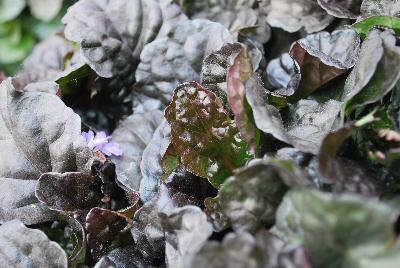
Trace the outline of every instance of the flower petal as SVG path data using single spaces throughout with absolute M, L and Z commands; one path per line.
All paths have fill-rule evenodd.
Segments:
M 105 145 L 100 149 L 105 155 L 110 156 L 112 155 L 117 156 L 121 156 L 123 152 L 122 150 L 117 143 L 113 142 L 111 142 Z

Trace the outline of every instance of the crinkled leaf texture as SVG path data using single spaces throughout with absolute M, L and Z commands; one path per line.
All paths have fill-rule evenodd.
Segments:
M 135 213 L 133 226 L 131 231 L 136 244 L 136 250 L 142 254 L 148 262 L 157 265 L 164 261 L 166 236 L 164 228 L 161 221 L 166 217 L 175 213 L 177 208 L 187 206 L 202 206 L 204 198 L 217 195 L 214 188 L 207 181 L 188 172 L 180 165 L 164 182 L 160 184 L 157 196 L 148 202 L 140 209 Z M 172 246 L 178 249 L 178 246 L 171 239 L 168 243 L 174 243 Z M 194 213 L 202 218 L 204 217 L 196 213 Z M 187 210 L 184 209 L 180 212 L 182 213 Z M 193 210 L 189 209 L 189 212 Z
M 153 266 L 145 260 L 145 257 L 132 246 L 123 248 L 118 248 L 112 251 L 106 256 L 99 260 L 93 268 L 124 268 L 128 267 L 153 268 L 157 267 Z
M 339 18 L 343 18 L 356 19 L 360 14 L 360 6 L 363 1 L 364 0 L 318 0 L 318 4 L 324 9 L 328 12 L 327 13 L 331 15 Z
M 19 220 L 14 220 L 3 223 L 0 227 L 0 262 L 3 267 L 48 267 L 67 268 L 68 266 L 67 257 L 65 252 L 57 243 L 50 241 L 46 235 L 42 231 L 25 227 Z
M 327 14 L 325 10 L 321 8 L 315 0 L 263 0 L 260 5 L 261 11 L 266 17 L 267 22 L 273 27 L 278 27 L 283 29 L 288 32 L 292 33 L 300 30 L 303 28 L 308 33 L 317 32 L 322 30 L 330 24 L 334 18 Z
M 93 258 L 97 260 L 109 252 L 113 245 L 112 245 L 115 240 L 122 239 L 128 241 L 126 235 L 131 235 L 126 231 L 129 229 L 128 227 L 132 220 L 128 218 L 124 215 L 120 213 L 113 211 L 96 207 L 96 208 L 91 209 L 86 218 L 87 241 Z M 125 235 L 124 238 L 118 237 L 121 235 Z
M 81 137 L 81 119 L 70 108 L 66 107 L 59 97 L 45 91 L 55 83 L 41 83 L 39 88 L 33 84 L 21 91 L 16 90 L 12 84 L 12 79 L 2 81 L 0 88 L 0 131 L 2 150 L 0 157 L 1 197 L 0 208 L 0 223 L 17 217 L 27 224 L 33 224 L 43 220 L 41 216 L 48 220 L 48 216 L 40 205 L 31 205 L 37 202 L 34 194 L 36 181 L 44 172 L 60 172 L 77 171 L 88 172 L 88 163 L 93 155 Z
M 275 107 L 268 103 L 269 96 L 267 91 L 261 84 L 257 76 L 252 76 L 246 84 L 246 97 L 253 111 L 256 126 L 264 132 L 272 135 L 277 139 L 285 142 L 305 152 L 317 154 L 324 136 L 337 126 L 338 120 L 338 116 L 341 110 L 342 103 L 334 100 L 330 100 L 324 103 L 320 103 L 314 100 L 301 100 L 294 105 L 291 105 L 281 112 Z
M 257 267 L 279 267 L 288 268 L 293 267 L 312 268 L 307 256 L 303 247 L 293 244 L 287 244 L 275 236 L 265 230 L 261 230 L 253 236 L 247 232 L 237 233 L 230 233 L 226 235 L 221 243 L 214 241 L 208 241 L 195 256 L 186 256 L 185 261 L 186 267 L 212 268 L 225 267 L 236 267 L 240 268 Z
M 36 187 L 36 195 L 39 200 L 44 203 L 50 208 L 54 210 L 77 213 L 81 211 L 87 211 L 91 208 L 101 203 L 102 196 L 96 177 L 86 174 L 78 172 L 69 172 L 61 174 L 61 173 L 50 172 L 44 174 L 40 177 Z
M 142 200 L 146 202 L 153 198 L 157 194 L 158 188 L 159 183 L 161 178 L 164 174 L 162 166 L 161 161 L 171 143 L 171 130 L 169 125 L 165 119 L 156 130 L 150 142 L 146 148 L 143 152 L 142 159 L 140 165 L 141 172 L 143 176 L 140 185 L 140 195 Z
M 375 29 L 370 32 L 362 45 L 360 54 L 360 58 L 356 65 L 348 77 L 344 88 L 343 99 L 346 103 L 346 112 L 349 112 L 358 107 L 375 102 L 383 98 L 395 85 L 400 78 L 400 65 L 398 64 L 400 60 L 400 47 L 397 43 L 396 38 L 391 31 Z
M 150 142 L 156 130 L 162 122 L 163 116 L 162 112 L 158 111 L 154 111 L 141 114 L 134 114 L 119 123 L 119 125 L 112 135 L 114 142 L 118 143 L 123 150 L 123 156 L 113 158 L 113 161 L 116 165 L 117 179 L 121 186 L 130 191 L 138 191 L 139 189 L 142 178 L 142 174 L 140 166 L 143 153 L 147 146 Z
M 201 76 L 201 83 L 204 87 L 213 92 L 222 99 L 224 103 L 227 103 L 227 73 L 230 67 L 234 64 L 234 60 L 238 55 L 244 48 L 242 44 L 239 43 L 225 44 L 220 50 L 214 52 L 205 58 L 202 65 Z M 230 105 L 226 105 L 227 110 Z
M 231 43 L 236 40 L 223 25 L 208 20 L 200 19 L 179 22 L 173 27 L 170 30 L 166 36 L 158 38 L 154 41 L 146 46 L 140 56 L 141 61 L 136 72 L 136 79 L 139 84 L 135 88 L 133 104 L 135 111 L 141 112 L 156 109 L 163 109 L 169 102 L 175 88 L 181 83 L 188 81 L 200 81 L 200 75 L 203 59 L 214 51 L 218 50 L 226 43 Z
M 57 35 L 55 35 L 46 39 L 35 46 L 30 56 L 23 61 L 22 69 L 18 72 L 17 76 L 20 81 L 26 85 L 30 83 L 42 81 L 55 81 L 63 72 L 66 67 L 65 64 L 66 58 L 74 52 L 73 44 L 65 39 Z M 79 54 L 74 54 L 72 63 L 77 64 L 81 61 Z
M 207 216 L 203 213 L 199 207 L 193 206 L 185 206 L 181 208 L 177 208 L 168 214 L 160 213 L 161 220 L 161 224 L 165 232 L 166 246 L 165 250 L 167 267 L 185 268 L 184 259 L 198 252 L 212 234 L 212 226 L 207 220 Z
M 243 139 L 248 145 L 249 151 L 255 153 L 260 140 L 259 136 L 259 132 L 254 123 L 253 115 L 245 97 L 246 93 L 245 83 L 253 73 L 253 68 L 248 55 L 247 51 L 243 48 L 239 54 L 236 57 L 232 66 L 228 70 L 226 77 L 227 83 L 227 95 L 228 103 L 231 108 L 234 115 L 235 123 Z
M 398 215 L 398 210 L 374 199 L 369 200 L 356 195 L 347 194 L 335 195 L 309 190 L 293 190 L 286 195 L 277 212 L 277 221 L 273 231 L 290 243 L 298 243 L 303 244 L 310 257 L 311 262 L 317 267 L 322 267 L 329 263 L 335 263 L 337 267 L 362 267 L 361 262 L 380 257 L 394 248 L 396 236 L 393 225 Z
M 241 138 L 237 129 L 224 108 L 221 100 L 212 92 L 204 88 L 199 84 L 195 82 L 188 82 L 177 87 L 174 93 L 172 101 L 165 111 L 165 116 L 171 127 L 171 131 L 172 143 L 177 153 L 181 158 L 182 163 L 189 171 L 198 176 L 208 179 L 217 188 L 228 176 L 232 175 L 234 169 L 243 166 L 249 157 L 246 148 L 246 144 Z
M 378 181 L 366 166 L 368 165 L 361 165 L 357 162 L 342 158 L 336 159 L 334 156 L 320 160 L 322 155 L 326 153 L 321 151 L 325 151 L 327 145 L 331 148 L 341 147 L 334 141 L 337 137 L 335 132 L 340 132 L 340 129 L 329 134 L 324 139 L 318 156 L 312 156 L 297 149 L 288 147 L 278 150 L 275 156 L 276 159 L 283 160 L 288 160 L 294 162 L 297 166 L 302 168 L 303 174 L 301 177 L 309 180 L 313 186 L 320 190 L 338 194 L 346 192 L 347 193 L 354 193 L 369 197 L 377 195 L 376 182 Z M 326 144 L 329 139 L 332 143 Z M 330 168 L 326 169 L 326 164 Z M 329 172 L 332 170 L 331 167 L 333 168 L 333 172 Z
M 187 18 L 181 12 L 179 7 L 167 0 L 115 0 L 111 1 L 105 0 L 84 0 L 76 3 L 70 8 L 62 20 L 65 25 L 65 35 L 67 39 L 79 43 L 84 61 L 100 76 L 106 78 L 116 78 L 123 81 L 124 85 L 128 86 L 134 82 L 134 71 L 138 61 L 140 53 L 145 45 L 164 33 L 177 21 Z
M 308 36 L 294 43 L 290 50 L 289 54 L 297 63 L 300 69 L 301 79 L 299 87 L 291 98 L 294 101 L 307 97 L 320 87 L 344 73 L 355 65 L 358 59 L 358 55 L 360 48 L 360 39 L 357 33 L 353 30 L 340 30 L 330 33 L 326 32 L 322 32 Z
M 227 1 L 220 0 L 218 1 L 194 1 L 192 9 L 187 11 L 190 12 L 197 8 L 191 18 L 199 18 L 208 19 L 222 24 L 233 33 L 242 32 L 240 31 L 252 28 L 257 30 L 250 35 L 262 43 L 265 43 L 269 40 L 271 32 L 270 28 L 265 19 L 260 13 L 258 9 L 252 8 L 256 6 L 254 0 L 245 1 L 241 0 Z M 201 2 L 198 4 L 195 2 Z
M 308 185 L 309 183 L 290 171 L 295 168 L 289 161 L 283 162 L 281 166 L 277 163 L 262 162 L 244 168 L 231 177 L 227 179 L 221 187 L 219 193 L 219 199 L 222 212 L 228 217 L 234 230 L 239 232 L 244 231 L 254 232 L 266 226 L 274 224 L 275 219 L 275 212 L 287 190 L 291 187 Z M 290 167 L 285 170 L 284 165 Z
M 378 15 L 384 15 L 400 17 L 400 1 L 398 0 L 363 0 L 362 4 L 361 5 L 361 12 L 363 17 L 368 17 Z

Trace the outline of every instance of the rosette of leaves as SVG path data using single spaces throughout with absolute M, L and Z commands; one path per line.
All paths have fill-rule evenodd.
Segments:
M 45 220 L 49 220 L 50 215 L 43 206 L 36 200 L 35 191 L 36 182 L 40 176 L 48 172 L 63 172 L 74 171 L 89 172 L 88 163 L 93 155 L 80 135 L 81 131 L 81 120 L 71 109 L 64 105 L 60 98 L 52 92 L 53 83 L 32 84 L 24 89 L 14 88 L 11 78 L 2 82 L 0 92 L 1 96 L 0 107 L 1 118 L 0 123 L 0 132 L 2 137 L 1 172 L 2 195 L 0 209 L 0 221 L 2 222 L 16 218 L 20 219 L 27 224 L 33 224 Z
M 140 54 L 144 46 L 152 41 L 158 36 L 167 33 L 169 28 L 171 27 L 178 21 L 186 18 L 181 12 L 179 7 L 167 0 L 153 0 L 149 1 L 141 0 L 130 1 L 124 0 L 111 1 L 95 0 L 86 0 L 78 2 L 72 6 L 61 21 L 66 25 L 64 33 L 66 38 L 79 44 L 83 60 L 96 72 L 99 77 L 112 79 L 111 84 L 119 90 L 124 87 L 130 87 L 135 81 L 134 73 L 139 60 Z
M 250 157 L 246 149 L 247 145 L 242 139 L 235 125 L 224 108 L 221 100 L 212 92 L 204 88 L 199 84 L 195 82 L 189 82 L 178 86 L 175 90 L 172 101 L 165 111 L 165 116 L 171 127 L 171 138 L 174 148 L 187 170 L 198 176 L 209 179 L 212 185 L 218 187 L 228 176 L 232 175 L 234 169 L 243 166 Z
M 84 231 L 84 239 L 82 242 L 82 248 L 86 249 L 86 240 L 90 255 L 87 260 L 91 258 L 97 260 L 117 247 L 121 247 L 133 242 L 130 238 L 129 231 L 133 216 L 138 208 L 138 203 L 139 197 L 134 195 L 130 192 L 125 193 L 116 185 L 115 170 L 114 164 L 109 160 L 102 162 L 96 159 L 93 162 L 91 174 L 76 172 L 57 173 L 53 172 L 46 173 L 41 176 L 36 187 L 36 195 L 39 200 L 47 205 L 51 209 L 62 213 L 74 218 Z M 128 207 L 128 202 L 133 205 Z
M 335 195 L 308 190 L 297 190 L 289 192 L 286 196 L 277 211 L 277 222 L 272 231 L 290 243 L 303 244 L 314 267 L 325 267 L 327 263 L 335 267 L 363 267 L 367 263 L 385 259 L 390 262 L 390 258 L 398 258 L 399 253 L 397 240 L 394 225 L 398 216 L 398 211 L 394 207 L 373 199 L 366 199 L 356 195 L 347 194 Z
M 311 33 L 320 31 L 327 27 L 332 21 L 333 17 L 327 14 L 325 10 L 318 5 L 317 1 L 311 0 L 303 0 L 299 1 L 293 0 L 263 0 L 260 4 L 260 11 L 266 18 L 269 25 L 281 28 L 290 33 L 304 29 L 307 33 Z
M 169 102 L 174 89 L 181 83 L 188 81 L 200 81 L 200 74 L 204 58 L 216 50 L 220 49 L 225 43 L 234 42 L 234 38 L 225 27 L 221 24 L 202 19 L 190 20 L 180 22 L 170 29 L 166 36 L 157 38 L 156 40 L 146 46 L 140 56 L 141 61 L 136 72 L 137 85 L 133 94 L 133 104 L 135 112 L 140 112 L 157 109 L 163 109 Z

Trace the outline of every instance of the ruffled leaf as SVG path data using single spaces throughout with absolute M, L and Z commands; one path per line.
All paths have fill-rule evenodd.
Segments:
M 173 90 L 181 83 L 188 81 L 200 81 L 200 75 L 203 59 L 214 51 L 219 49 L 226 43 L 235 42 L 234 38 L 225 27 L 220 24 L 206 20 L 200 19 L 190 21 L 183 21 L 177 24 L 169 31 L 167 36 L 158 38 L 154 41 L 146 46 L 140 56 L 141 61 L 136 72 L 137 88 L 135 89 L 133 106 L 135 111 L 140 112 L 156 109 L 163 109 L 168 103 L 173 93 Z
M 17 220 L 6 222 L 0 226 L 0 260 L 3 266 L 8 267 L 25 267 L 28 265 L 35 267 L 68 267 L 67 257 L 65 252 L 57 243 L 50 241 L 46 235 L 42 231 L 25 227 L 21 222 Z

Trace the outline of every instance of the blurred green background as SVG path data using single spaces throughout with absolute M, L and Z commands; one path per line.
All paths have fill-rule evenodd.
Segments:
M 59 31 L 62 27 L 61 19 L 70 5 L 71 6 L 77 0 L 0 0 L 0 70 L 7 75 L 13 75 L 18 71 L 23 60 L 29 55 L 35 44 L 49 36 Z

